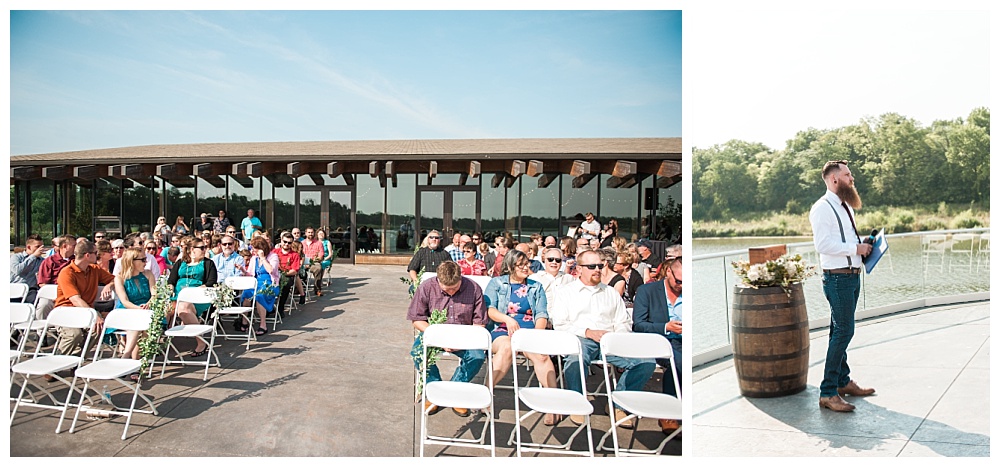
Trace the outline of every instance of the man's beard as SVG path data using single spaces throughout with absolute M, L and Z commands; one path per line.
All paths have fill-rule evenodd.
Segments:
M 852 185 L 845 184 L 838 184 L 836 195 L 854 209 L 857 210 L 862 207 L 862 202 L 856 188 Z

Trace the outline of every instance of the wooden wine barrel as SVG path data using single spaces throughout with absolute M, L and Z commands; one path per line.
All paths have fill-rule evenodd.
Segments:
M 809 327 L 804 295 L 801 284 L 793 284 L 790 297 L 781 287 L 752 288 L 735 286 L 732 319 L 732 344 L 735 366 L 741 393 L 747 397 L 778 397 L 798 393 L 806 388 L 809 352 Z

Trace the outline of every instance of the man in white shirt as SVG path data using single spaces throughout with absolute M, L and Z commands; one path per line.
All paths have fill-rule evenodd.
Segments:
M 556 290 L 550 314 L 554 329 L 573 333 L 581 340 L 584 367 L 588 369 L 592 361 L 600 357 L 600 341 L 603 335 L 609 332 L 632 332 L 632 319 L 627 313 L 622 298 L 615 290 L 601 282 L 601 271 L 603 264 L 598 253 L 594 251 L 586 251 L 577 256 L 579 280 L 561 286 Z M 618 380 L 617 386 L 618 390 L 641 391 L 652 375 L 656 367 L 654 359 L 637 359 L 612 356 L 605 358 L 607 362 L 625 371 Z M 571 356 L 564 359 L 563 375 L 568 388 L 584 395 L 584 389 L 581 385 L 579 364 L 577 359 Z M 583 417 L 571 416 L 571 420 L 578 425 L 583 422 Z M 616 418 L 623 418 L 625 414 L 616 408 Z M 632 427 L 627 422 L 623 427 Z
M 543 270 L 533 274 L 529 278 L 542 284 L 545 292 L 549 309 L 551 307 L 555 298 L 555 292 L 560 286 L 574 282 L 576 278 L 560 270 L 564 259 L 563 258 L 562 250 L 556 247 L 548 247 L 543 250 L 540 255 L 540 260 L 543 264 Z
M 846 161 L 830 161 L 825 164 L 822 174 L 827 190 L 824 196 L 812 206 L 809 217 L 813 232 L 815 248 L 820 257 L 820 265 L 823 270 L 823 289 L 831 310 L 831 321 L 828 346 L 823 380 L 820 386 L 819 407 L 839 412 L 851 412 L 856 407 L 845 400 L 841 396 L 866 396 L 875 393 L 874 389 L 860 387 L 855 381 L 851 380 L 846 351 L 854 333 L 855 310 L 860 291 L 860 274 L 863 267 L 862 258 L 871 252 L 871 245 L 861 242 L 856 228 L 854 210 L 861 207 L 861 200 L 854 186 L 854 179 Z
M 600 223 L 595 218 L 594 214 L 590 212 L 585 214 L 585 222 L 580 224 L 581 237 L 588 240 L 595 238 L 599 238 L 601 227 Z

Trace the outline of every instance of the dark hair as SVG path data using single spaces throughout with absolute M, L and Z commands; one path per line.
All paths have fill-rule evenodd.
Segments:
M 828 175 L 834 172 L 839 172 L 841 169 L 841 165 L 845 166 L 848 165 L 848 162 L 844 160 L 837 160 L 835 161 L 830 161 L 826 162 L 822 170 L 822 178 L 825 179 L 829 176 Z
M 504 256 L 501 267 L 500 273 L 503 275 L 510 275 L 517 264 L 522 261 L 527 262 L 529 261 L 527 255 L 519 250 L 512 249 Z

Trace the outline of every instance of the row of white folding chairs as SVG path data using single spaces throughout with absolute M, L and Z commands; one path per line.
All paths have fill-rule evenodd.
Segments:
M 594 408 L 585 395 L 563 388 L 521 387 L 518 383 L 516 354 L 523 352 L 577 357 L 582 388 L 586 385 L 582 356 L 582 346 L 578 337 L 565 331 L 520 329 L 511 338 L 514 363 L 515 420 L 514 435 L 516 439 L 515 446 L 518 457 L 524 452 L 551 453 L 594 457 L 594 447 L 590 419 Z M 495 437 L 492 371 L 488 370 L 486 384 L 439 381 L 427 383 L 421 397 L 420 457 L 424 457 L 424 446 L 430 444 L 487 448 L 495 456 Z M 611 390 L 608 398 L 613 448 L 616 455 L 652 455 L 661 451 L 666 444 L 678 434 L 679 430 L 669 436 L 654 450 L 625 450 L 618 446 L 617 427 L 635 417 L 663 419 L 682 419 L 680 401 L 676 397 L 654 392 Z M 601 339 L 602 354 L 633 358 L 662 358 L 670 361 L 670 370 L 676 386 L 677 379 L 672 350 L 668 340 L 658 334 L 628 333 L 607 333 Z M 423 362 L 427 361 L 428 346 L 466 350 L 481 350 L 485 352 L 487 369 L 492 368 L 491 341 L 490 333 L 481 327 L 449 324 L 435 324 L 424 330 Z M 430 435 L 427 431 L 427 418 L 431 405 L 482 410 L 488 418 L 481 435 L 474 439 Z M 521 442 L 521 423 L 532 415 L 546 413 L 583 416 L 585 420 L 565 443 L 559 445 Z M 587 451 L 570 450 L 574 438 L 583 430 L 588 431 Z M 614 405 L 620 406 L 631 414 L 620 420 L 615 419 Z M 484 444 L 487 429 L 491 433 L 490 444 Z M 521 403 L 530 409 L 521 416 Z M 598 445 L 603 450 L 607 433 Z M 423 364 L 423 377 L 426 382 L 427 368 Z M 613 387 L 606 374 L 606 385 Z
M 122 436 L 124 441 L 134 412 L 157 414 L 155 404 L 143 394 L 138 382 L 132 383 L 122 378 L 138 371 L 141 365 L 141 360 L 122 358 L 100 359 L 100 345 L 95 345 L 93 362 L 83 367 L 85 357 L 94 338 L 94 326 L 98 314 L 93 308 L 57 307 L 47 316 L 45 327 L 66 327 L 86 330 L 80 355 L 44 355 L 36 352 L 28 359 L 15 363 L 11 366 L 12 378 L 10 384 L 14 384 L 14 376 L 22 377 L 19 393 L 15 400 L 9 420 L 12 425 L 20 406 L 57 410 L 61 413 L 55 432 L 59 433 L 68 411 L 73 406 L 77 409 L 69 432 L 74 432 L 80 411 L 90 409 L 93 405 L 93 400 L 87 393 L 93 380 L 114 380 L 133 391 L 132 402 L 127 409 L 113 405 L 107 413 L 127 416 Z M 152 313 L 148 310 L 121 310 L 112 310 L 105 321 L 105 325 L 129 331 L 140 331 L 148 329 Z M 42 404 L 28 389 L 30 378 L 49 374 L 67 386 L 67 395 L 65 401 L 58 401 L 50 391 L 42 388 L 53 404 Z M 134 410 L 137 397 L 142 397 L 150 406 L 150 410 Z M 73 371 L 72 381 L 68 381 L 58 373 L 67 370 Z M 80 396 L 77 404 L 72 404 L 73 395 L 79 391 Z M 82 390 L 76 387 L 77 379 L 82 379 L 84 383 Z M 84 399 L 88 399 L 89 405 L 84 405 Z

